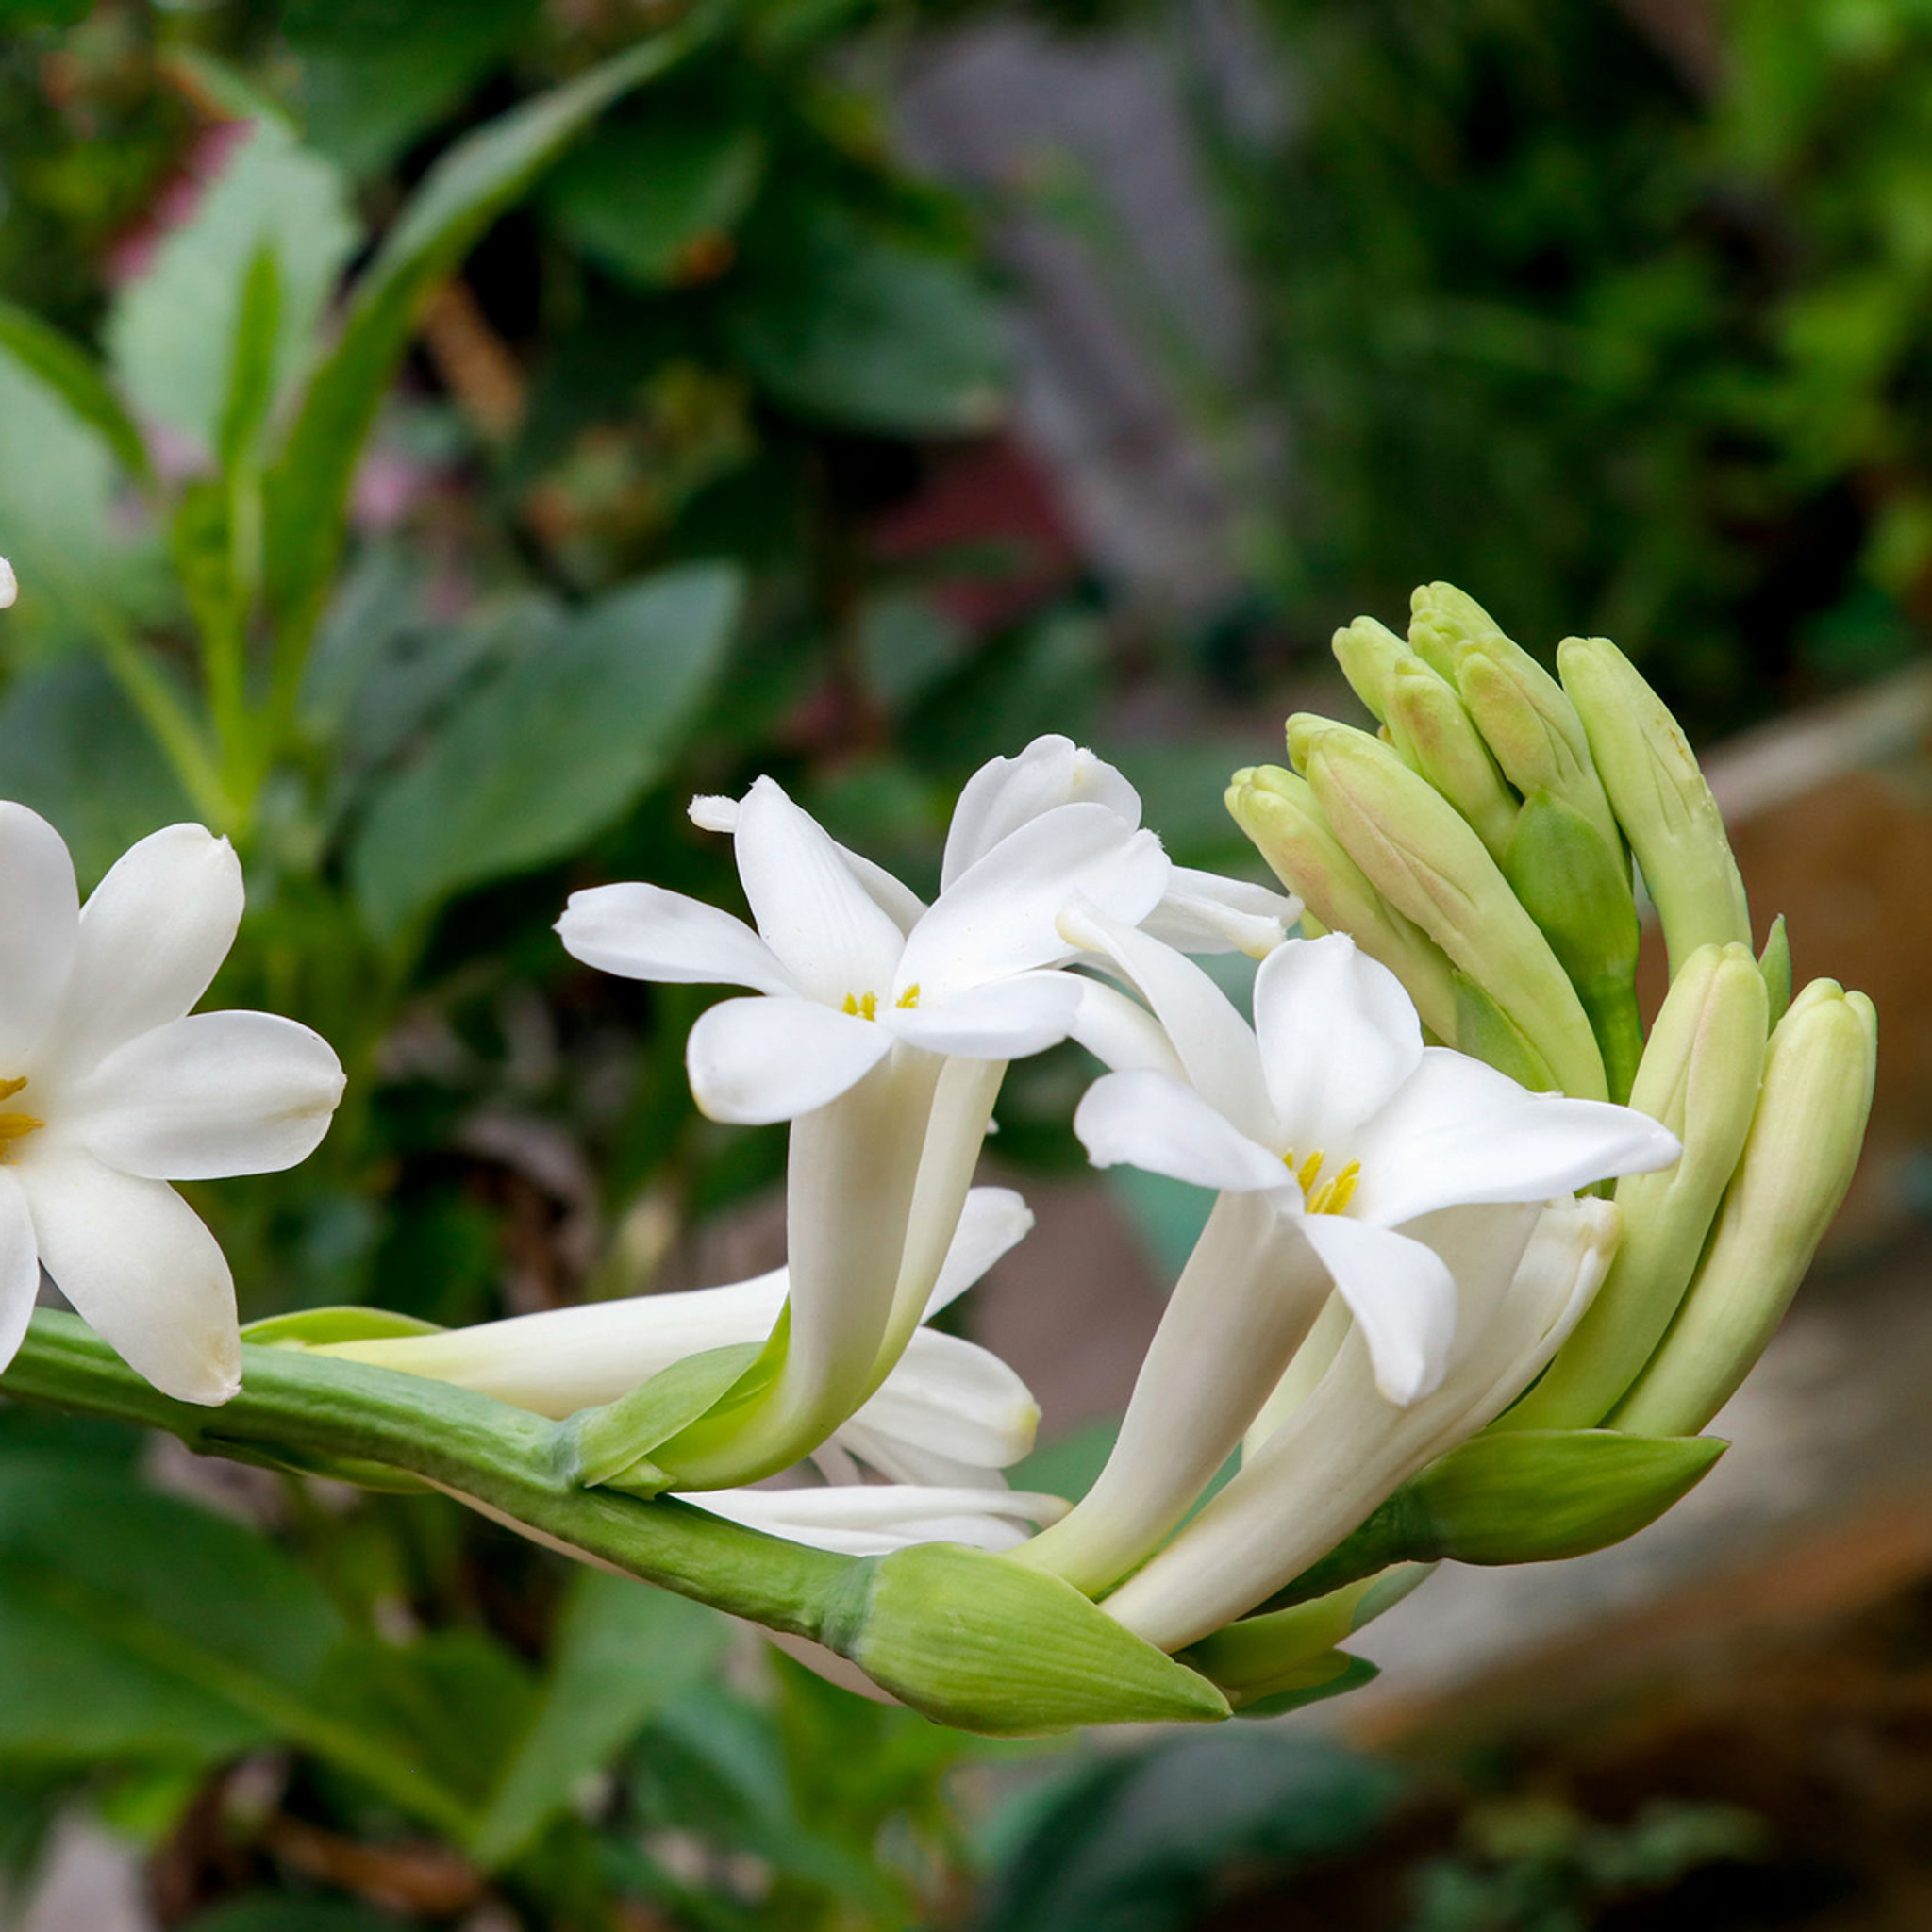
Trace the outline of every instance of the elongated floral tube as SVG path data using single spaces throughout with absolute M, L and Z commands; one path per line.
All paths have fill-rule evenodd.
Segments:
M 1300 897 L 1322 928 L 1347 932 L 1365 952 L 1397 974 L 1431 1034 L 1446 1043 L 1455 1044 L 1457 1000 L 1449 959 L 1421 928 L 1387 902 L 1334 836 L 1307 781 L 1282 767 L 1263 766 L 1237 771 L 1224 797 L 1228 810 L 1279 879 Z
M 724 1489 L 755 1482 L 794 1464 L 823 1441 L 872 1393 L 882 1343 L 891 1324 L 919 1172 L 942 1060 L 923 1050 L 895 1045 L 882 1062 L 839 1098 L 793 1122 L 791 1133 L 787 1205 L 791 1288 L 788 1324 L 773 1345 L 785 1351 L 776 1378 L 749 1412 L 741 1408 L 701 1421 L 651 1453 L 680 1490 Z
M 1744 1146 L 1756 1107 L 1765 1057 L 1767 993 L 1748 946 L 1700 947 L 1674 982 L 1651 1034 L 1630 1102 L 1677 1134 L 1685 1152 L 1675 1166 L 1655 1174 L 1624 1176 L 1614 1195 L 1624 1217 L 1624 1237 L 1602 1291 L 1541 1382 L 1495 1425 L 1503 1429 L 1591 1428 L 1612 1410 L 1654 1353 L 1675 1314 Z
M 1348 625 L 1334 632 L 1331 648 L 1339 665 L 1357 696 L 1379 723 L 1390 724 L 1392 700 L 1392 682 L 1398 665 L 1411 654 L 1405 641 L 1371 616 L 1358 616 Z
M 1507 850 L 1518 814 L 1518 803 L 1455 688 L 1412 653 L 1397 664 L 1390 680 L 1388 724 L 1394 745 L 1404 758 L 1462 814 L 1499 863 Z
M 1560 799 L 1584 817 L 1612 849 L 1620 849 L 1620 834 L 1604 784 L 1597 772 L 1586 730 L 1569 695 L 1535 658 L 1499 632 L 1491 631 L 1458 643 L 1455 655 L 1455 681 L 1474 721 L 1513 786 L 1525 796 L 1541 790 Z
M 1097 1593 L 1127 1573 L 1159 1544 L 1220 1470 L 1300 1346 L 1330 1291 L 1329 1276 L 1315 1253 L 1264 1194 L 1223 1192 L 1174 1290 L 1143 1363 L 1113 1451 L 1093 1488 L 1070 1514 L 1015 1553 L 1014 1559 L 1061 1575 L 1090 1595 Z
M 1566 974 L 1476 834 L 1448 802 L 1387 747 L 1361 732 L 1302 713 L 1288 722 L 1291 745 L 1337 839 L 1387 900 L 1414 923 L 1501 1008 L 1545 1061 L 1567 1094 L 1601 1100 L 1608 1093 L 1603 1063 L 1588 1017 Z
M 1435 1393 L 1403 1410 L 1380 1400 L 1360 1332 L 1351 1332 L 1318 1388 L 1262 1445 L 1250 1463 L 1143 1568 L 1101 1602 L 1109 1614 L 1162 1650 L 1183 1649 L 1263 1602 L 1336 1546 L 1402 1482 L 1500 1412 L 1559 1346 L 1599 1284 L 1615 1243 L 1618 1217 L 1613 1204 L 1587 1199 L 1546 1208 L 1461 1208 L 1430 1218 L 1429 1241 L 1451 1260 L 1464 1305 L 1458 1319 L 1457 1357 Z
M 1673 974 L 1702 944 L 1749 943 L 1751 928 L 1745 891 L 1717 806 L 1687 740 L 1667 708 L 1621 651 L 1607 639 L 1565 639 L 1557 655 L 1563 683 L 1584 725 L 1597 770 L 1658 910 Z
M 1612 1427 L 1645 1435 L 1692 1435 L 1701 1431 L 1733 1393 L 1773 1336 L 1854 1175 L 1870 1110 L 1875 1073 L 1876 1015 L 1870 1000 L 1827 979 L 1807 985 L 1776 1028 L 1767 1048 L 1761 1091 L 1741 1158 L 1700 1267 L 1663 1342 L 1609 1421 Z

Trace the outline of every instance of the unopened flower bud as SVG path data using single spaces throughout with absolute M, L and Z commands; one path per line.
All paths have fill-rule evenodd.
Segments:
M 1361 616 L 1333 634 L 1332 650 L 1340 667 L 1359 700 L 1380 723 L 1387 724 L 1391 711 L 1391 686 L 1397 665 L 1411 653 L 1406 641 L 1374 618 Z
M 1224 797 L 1228 810 L 1276 875 L 1305 905 L 1301 931 L 1309 938 L 1324 930 L 1341 930 L 1401 979 L 1426 1027 L 1442 1041 L 1455 1042 L 1457 1004 L 1449 961 L 1422 930 L 1384 900 L 1335 838 L 1307 781 L 1282 768 L 1267 766 L 1238 771 Z
M 1548 941 L 1578 993 L 1603 1055 L 1611 1099 L 1621 1101 L 1627 1095 L 1643 1045 L 1634 983 L 1640 939 L 1639 923 L 1623 846 L 1607 844 L 1582 814 L 1548 791 L 1537 791 L 1524 805 L 1502 863 L 1507 879 Z
M 1702 947 L 1674 981 L 1647 1043 L 1630 1103 L 1672 1129 L 1685 1148 L 1673 1168 L 1620 1181 L 1615 1198 L 1624 1217 L 1624 1235 L 1608 1274 L 1591 1307 L 1537 1387 L 1495 1425 L 1500 1429 L 1593 1427 L 1608 1414 L 1649 1360 L 1677 1310 L 1751 1128 L 1765 1056 L 1767 998 L 1763 980 L 1747 946 Z
M 1227 1701 L 1210 1681 L 1132 1634 L 1060 1578 L 957 1545 L 925 1542 L 852 1566 L 849 1586 L 826 1610 L 814 1635 L 908 1706 L 940 1723 L 987 1735 L 1032 1735 L 1101 1723 L 1212 1721 L 1228 1715 Z
M 1564 1091 L 1575 1097 L 1601 1099 L 1607 1093 L 1601 1056 L 1578 996 L 1547 943 L 1474 832 L 1448 802 L 1390 750 L 1365 734 L 1304 713 L 1289 721 L 1289 741 L 1338 841 L 1387 900 L 1420 926 L 1504 1012 L 1552 1070 Z
M 1491 632 L 1501 635 L 1501 628 L 1488 611 L 1463 591 L 1442 580 L 1417 587 L 1410 595 L 1409 647 L 1445 679 L 1454 682 L 1457 646 L 1472 639 Z
M 1570 639 L 1558 647 L 1562 681 L 1584 724 L 1596 766 L 1659 913 L 1673 974 L 1701 945 L 1750 941 L 1751 930 L 1744 888 L 1714 799 L 1681 728 L 1663 703 L 1620 650 L 1606 639 Z
M 1634 1433 L 1685 1435 L 1700 1431 L 1735 1391 L 1775 1330 L 1854 1175 L 1870 1110 L 1875 1072 L 1876 1016 L 1869 998 L 1821 979 L 1805 989 L 1772 1035 L 1766 1053 L 1760 1095 L 1741 1157 L 1697 1273 L 1667 1335 L 1627 1397 L 1612 1411 L 1610 1426 Z
M 1610 849 L 1620 850 L 1622 838 L 1576 708 L 1558 683 L 1529 654 L 1496 631 L 1472 638 L 1456 647 L 1456 684 L 1474 720 L 1510 783 L 1526 797 L 1539 790 L 1552 793 L 1584 817 Z
M 1398 663 L 1390 681 L 1388 724 L 1394 746 L 1466 819 L 1499 862 L 1510 841 L 1519 805 L 1456 690 L 1412 653 Z

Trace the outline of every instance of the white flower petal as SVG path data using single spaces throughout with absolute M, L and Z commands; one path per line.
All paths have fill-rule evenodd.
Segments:
M 344 1086 L 344 1074 L 332 1047 L 310 1028 L 277 1015 L 242 1010 L 191 1015 L 144 1033 L 111 1053 L 66 1094 L 58 1129 L 122 1172 L 168 1181 L 284 1171 L 307 1158 L 325 1135 Z
M 11 1361 L 28 1327 L 37 1300 L 41 1274 L 36 1239 L 27 1203 L 13 1174 L 0 1168 L 0 1371 Z
M 1167 1034 L 1191 1083 L 1246 1137 L 1264 1142 L 1275 1140 L 1279 1127 L 1265 1088 L 1256 1035 L 1213 980 L 1191 960 L 1131 924 L 1083 902 L 1071 907 L 1060 922 L 1062 932 L 1087 949 L 1111 958 L 1145 997 Z
M 192 824 L 179 824 L 156 832 L 133 846 L 116 862 L 81 908 L 74 970 L 58 1029 L 60 1060 L 69 1072 L 82 1072 L 125 1041 L 185 1015 L 203 995 L 230 948 L 242 913 L 244 894 L 241 866 L 229 842 Z
M 10 608 L 16 600 L 18 588 L 16 575 L 10 562 L 4 558 L 0 558 L 0 608 Z
M 715 1121 L 758 1125 L 794 1119 L 828 1103 L 850 1089 L 891 1049 L 894 1036 L 887 1028 L 806 999 L 753 996 L 724 1001 L 702 1014 L 688 1037 L 686 1058 L 691 1091 L 701 1110 Z
M 769 777 L 759 777 L 740 805 L 735 838 L 737 866 L 759 934 L 807 995 L 838 1008 L 847 996 L 883 995 L 891 984 L 905 939 L 896 924 L 869 893 L 829 835 Z
M 119 1174 L 79 1148 L 40 1148 L 15 1170 L 31 1212 L 41 1260 L 74 1308 L 136 1370 L 160 1391 L 182 1401 L 210 1406 L 227 1401 L 241 1387 L 242 1357 L 234 1289 L 227 1264 L 212 1234 L 166 1182 Z
M 1408 1407 L 1439 1387 L 1446 1368 L 1457 1324 L 1456 1280 L 1447 1262 L 1422 1242 L 1346 1216 L 1321 1214 L 1302 1217 L 1301 1229 L 1328 1270 L 1367 1344 L 1381 1395 L 1399 1407 Z
M 1136 924 L 1152 909 L 1165 888 L 1171 866 L 1153 833 L 1132 831 L 1120 817 L 1101 804 L 1064 805 L 1019 827 L 958 876 L 942 893 L 911 934 L 900 963 L 894 993 L 917 983 L 924 1000 L 942 1000 L 967 986 L 1060 962 L 1074 951 L 1058 930 L 1058 916 L 1075 895 L 1085 896 L 1107 914 Z
M 1080 989 L 1065 974 L 1043 971 L 970 988 L 942 1002 L 912 1008 L 881 1010 L 878 1020 L 906 1042 L 941 1055 L 1002 1061 L 1030 1056 L 1067 1039 L 1082 1002 Z
M 920 1328 L 883 1384 L 852 1419 L 878 1435 L 896 1439 L 957 1461 L 989 1469 L 1003 1469 L 1031 1452 L 1040 1410 L 1024 1382 L 1001 1357 L 971 1341 L 929 1328 Z
M 52 825 L 23 805 L 0 801 L 0 1077 L 17 1076 L 58 1009 L 68 984 L 75 952 L 79 901 L 73 865 L 66 845 Z
M 682 1496 L 679 1500 L 741 1524 L 811 1546 L 851 1555 L 875 1555 L 924 1541 L 960 1542 L 985 1549 L 1008 1549 L 1026 1540 L 1023 1523 L 1054 1521 L 1066 1507 L 1062 1499 L 1035 1493 L 890 1484 L 764 1490 L 730 1489 Z
M 1535 1095 L 1481 1063 L 1445 1048 L 1425 1049 L 1421 1068 L 1392 1103 L 1363 1129 L 1357 1147 L 1364 1172 L 1352 1206 L 1355 1215 L 1390 1226 L 1449 1205 L 1546 1200 L 1598 1179 L 1670 1167 L 1682 1152 L 1674 1135 L 1634 1108 L 1557 1095 Z
M 691 798 L 687 808 L 687 814 L 691 823 L 700 829 L 726 835 L 735 834 L 738 820 L 739 801 L 726 795 L 700 794 Z
M 1141 824 L 1141 802 L 1133 786 L 1114 768 L 1060 734 L 1039 736 L 1015 758 L 997 757 L 984 764 L 963 786 L 953 812 L 942 862 L 942 891 L 1005 838 L 1058 805 L 1088 801 L 1106 807 L 1133 829 Z
M 1295 1184 L 1278 1157 L 1246 1138 L 1193 1089 L 1169 1075 L 1151 1070 L 1106 1074 L 1090 1088 L 1076 1110 L 1074 1126 L 1092 1164 L 1101 1168 L 1124 1163 L 1200 1186 L 1245 1192 L 1280 1189 L 1292 1198 Z
M 1238 951 L 1260 960 L 1280 945 L 1302 913 L 1301 901 L 1260 885 L 1175 866 L 1166 894 L 1141 925 L 1151 936 L 1186 954 L 1214 954 Z
M 1299 1155 L 1347 1143 L 1355 1127 L 1383 1108 L 1420 1066 L 1424 1049 L 1416 1009 L 1395 975 L 1340 933 L 1314 940 L 1288 941 L 1264 961 L 1255 982 L 1254 1008 L 1262 1065 L 1271 1099 L 1291 1146 Z
M 741 985 L 770 993 L 796 993 L 798 990 L 776 955 L 747 924 L 718 908 L 645 883 L 619 883 L 574 892 L 555 928 L 571 956 L 598 970 L 629 978 L 654 982 Z
M 974 1187 L 969 1192 L 935 1287 L 925 1308 L 926 1319 L 958 1299 L 1032 1230 L 1036 1218 L 1022 1195 L 1008 1187 Z

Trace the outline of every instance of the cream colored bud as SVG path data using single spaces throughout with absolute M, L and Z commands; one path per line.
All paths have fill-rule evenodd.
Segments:
M 1378 722 L 1386 724 L 1390 718 L 1391 701 L 1390 689 L 1397 664 L 1411 654 L 1405 641 L 1373 618 L 1362 616 L 1334 633 L 1331 649 L 1353 691 Z
M 1393 743 L 1402 756 L 1463 815 L 1500 864 L 1510 841 L 1519 804 L 1455 689 L 1417 656 L 1407 655 L 1396 667 L 1389 686 L 1388 723 Z

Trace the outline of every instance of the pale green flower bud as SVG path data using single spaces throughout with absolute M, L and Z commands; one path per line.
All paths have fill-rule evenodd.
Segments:
M 1495 1425 L 1499 1430 L 1592 1427 L 1609 1413 L 1649 1360 L 1675 1314 L 1745 1144 L 1757 1101 L 1765 1053 L 1767 997 L 1764 983 L 1747 946 L 1700 948 L 1674 980 L 1657 1020 L 1631 1094 L 1631 1104 L 1670 1128 L 1684 1146 L 1683 1158 L 1671 1169 L 1620 1180 L 1615 1197 L 1624 1218 L 1624 1234 L 1615 1258 L 1594 1302 L 1539 1385 Z
M 1751 928 L 1744 889 L 1716 805 L 1683 732 L 1660 699 L 1615 645 L 1604 639 L 1568 639 L 1558 648 L 1562 679 L 1587 731 L 1591 755 L 1660 915 L 1672 974 L 1701 945 L 1750 941 Z
M 1333 633 L 1332 649 L 1339 665 L 1359 700 L 1380 723 L 1387 724 L 1390 718 L 1391 683 L 1397 665 L 1410 654 L 1407 642 L 1374 618 L 1359 615 L 1347 626 Z
M 1289 720 L 1289 742 L 1338 841 L 1385 898 L 1424 930 L 1517 1027 L 1572 1096 L 1603 1100 L 1607 1094 L 1603 1063 L 1583 1006 L 1548 944 L 1471 826 L 1429 784 L 1370 736 L 1306 713 Z
M 1519 805 L 1455 690 L 1418 657 L 1407 654 L 1395 667 L 1388 688 L 1388 725 L 1395 749 L 1468 820 L 1492 856 L 1500 861 L 1509 842 Z
M 1735 1391 L 1775 1330 L 1855 1174 L 1874 1087 L 1877 1018 L 1869 998 L 1821 979 L 1807 986 L 1774 1031 L 1767 1048 L 1760 1095 L 1736 1175 L 1727 1191 L 1702 1263 L 1665 1339 L 1628 1395 L 1610 1416 L 1610 1426 L 1642 1434 L 1690 1434 L 1702 1429 Z
M 1454 683 L 1457 646 L 1487 632 L 1501 635 L 1501 626 L 1474 598 L 1448 582 L 1439 581 L 1417 587 L 1411 593 L 1408 646 L 1444 678 Z
M 853 1565 L 848 1588 L 825 1610 L 815 1635 L 906 1704 L 940 1723 L 987 1735 L 1030 1735 L 1103 1723 L 1212 1721 L 1228 1715 L 1228 1703 L 1210 1681 L 1133 1635 L 1061 1578 L 961 1546 L 927 1542 Z
M 1314 938 L 1323 930 L 1341 930 L 1401 979 L 1425 1025 L 1439 1039 L 1451 1044 L 1456 1041 L 1457 1003 L 1449 961 L 1425 934 L 1384 900 L 1334 837 L 1307 781 L 1282 768 L 1266 766 L 1238 771 L 1225 795 L 1226 808 L 1279 879 L 1304 901 L 1303 934 Z
M 1545 791 L 1581 813 L 1610 849 L 1621 850 L 1621 835 L 1575 707 L 1556 680 L 1530 655 L 1498 632 L 1490 631 L 1457 645 L 1455 681 L 1474 721 L 1512 785 L 1525 796 Z
M 1641 930 L 1622 844 L 1608 846 L 1580 813 L 1547 791 L 1537 791 L 1524 805 L 1502 863 L 1507 879 L 1544 935 L 1578 993 L 1604 1057 L 1610 1098 L 1622 1102 L 1628 1093 L 1644 1043 L 1634 987 Z

